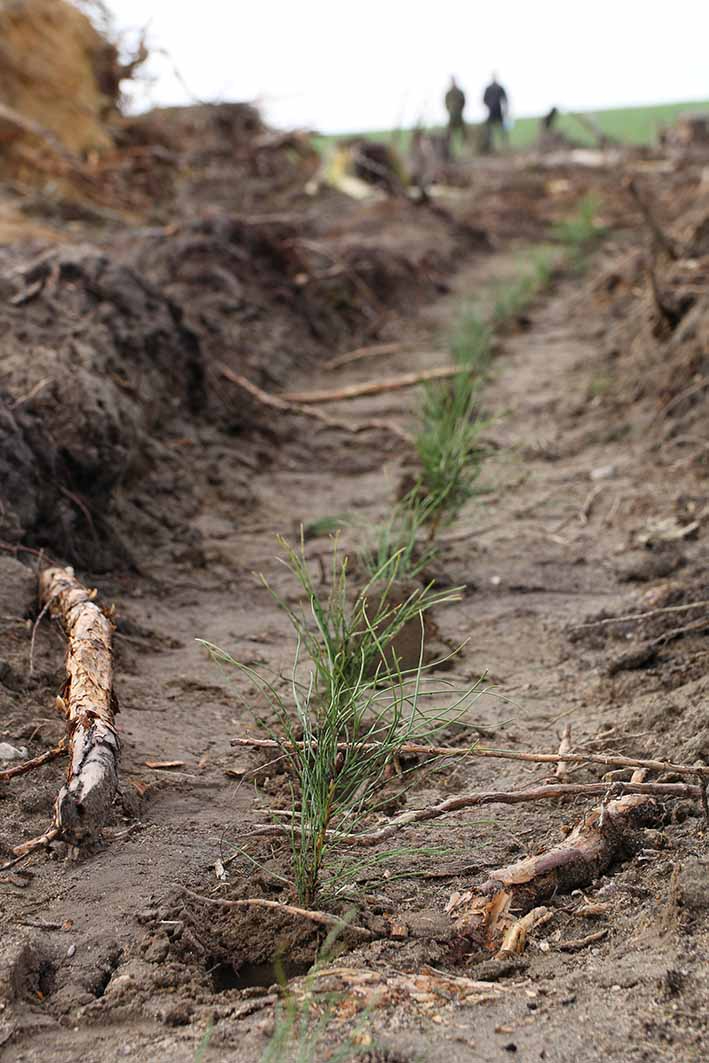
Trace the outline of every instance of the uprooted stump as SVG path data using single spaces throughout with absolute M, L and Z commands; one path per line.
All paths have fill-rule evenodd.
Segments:
M 93 594 L 81 585 L 70 567 L 45 569 L 40 576 L 40 597 L 52 615 L 61 621 L 68 639 L 66 658 L 66 680 L 60 698 L 67 718 L 70 736 L 70 764 L 66 783 L 59 792 L 55 805 L 54 825 L 59 837 L 73 845 L 89 842 L 95 838 L 104 822 L 117 790 L 120 743 L 114 724 L 117 702 L 113 689 L 112 624 L 93 599 Z
M 452 895 L 446 908 L 459 935 L 487 948 L 499 946 L 504 935 L 514 923 L 515 918 L 534 909 L 557 894 L 568 894 L 574 889 L 587 887 L 628 850 L 634 833 L 651 822 L 658 806 L 651 796 L 641 794 L 627 794 L 592 809 L 563 842 L 546 851 L 494 871 L 478 889 Z

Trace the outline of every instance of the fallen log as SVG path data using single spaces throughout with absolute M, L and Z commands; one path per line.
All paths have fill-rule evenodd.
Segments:
M 651 822 L 658 807 L 651 794 L 625 793 L 620 797 L 593 808 L 574 829 L 564 841 L 548 850 L 497 870 L 478 888 L 451 896 L 446 908 L 459 932 L 489 946 L 508 927 L 497 923 L 513 909 L 516 914 L 530 911 L 556 895 L 569 893 L 575 889 L 587 887 L 614 863 L 630 851 L 633 837 L 637 830 Z M 631 786 L 640 788 L 644 785 L 640 780 L 644 773 L 635 772 Z
M 93 599 L 95 593 L 84 588 L 75 577 L 72 568 L 47 568 L 40 574 L 40 597 L 43 603 L 48 603 L 50 614 L 61 621 L 68 640 L 66 655 L 66 680 L 61 694 L 69 730 L 70 760 L 67 781 L 60 791 L 55 803 L 54 826 L 61 838 L 75 846 L 95 838 L 104 822 L 117 790 L 120 745 L 114 722 L 117 704 L 113 691 L 112 624 Z
M 386 430 L 409 444 L 413 442 L 412 437 L 393 422 L 382 419 L 372 419 L 362 422 L 349 422 L 334 418 L 325 412 L 308 408 L 266 392 L 241 375 L 236 373 L 227 366 L 220 363 L 218 367 L 222 377 L 243 390 L 261 405 L 280 412 L 309 417 L 317 420 L 329 427 L 354 434 L 372 430 Z
M 450 365 L 412 372 L 332 389 L 325 389 L 308 392 L 295 392 L 287 393 L 282 397 L 289 402 L 294 402 L 304 405 L 350 400 L 360 397 L 409 388 L 427 382 L 449 378 L 470 371 L 459 366 Z

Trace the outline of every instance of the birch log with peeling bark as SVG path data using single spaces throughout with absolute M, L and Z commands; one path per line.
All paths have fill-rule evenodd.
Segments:
M 114 722 L 117 704 L 113 689 L 112 624 L 93 600 L 93 594 L 80 584 L 71 568 L 54 568 L 45 569 L 40 576 L 40 596 L 43 603 L 48 604 L 51 615 L 60 620 L 68 639 L 66 658 L 66 679 L 62 692 L 70 736 L 70 764 L 67 781 L 58 794 L 55 806 L 55 826 L 62 838 L 74 846 L 93 839 L 103 825 L 117 790 L 120 745 Z

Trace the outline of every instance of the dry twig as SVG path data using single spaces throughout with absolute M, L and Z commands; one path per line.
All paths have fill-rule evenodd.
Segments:
M 709 600 L 700 600 L 695 602 L 680 605 L 664 607 L 618 617 L 609 617 L 587 622 L 574 626 L 573 630 L 584 630 L 597 627 L 629 622 L 640 621 L 662 615 L 686 611 L 696 608 L 709 607 Z
M 593 508 L 595 502 L 598 497 L 605 489 L 607 485 L 603 484 L 597 484 L 588 494 L 579 512 L 579 520 L 582 525 L 587 525 L 589 521 Z
M 525 762 L 558 764 L 561 759 L 569 763 L 599 764 L 611 768 L 643 768 L 654 771 L 699 776 L 709 780 L 709 766 L 677 764 L 673 762 L 611 754 L 573 753 L 555 754 L 507 750 L 476 745 L 468 747 L 443 747 L 405 743 L 397 750 L 401 754 L 431 756 L 467 756 L 491 759 L 501 759 Z M 279 749 L 288 748 L 290 743 L 271 739 L 249 738 L 234 738 L 230 745 Z M 365 751 L 378 748 L 378 743 L 366 743 L 359 747 Z M 340 743 L 337 749 L 349 749 L 348 743 Z M 303 743 L 293 743 L 294 748 L 303 748 Z
M 590 945 L 598 942 L 604 939 L 609 933 L 609 929 L 605 928 L 604 929 L 591 933 L 583 937 L 559 942 L 557 946 L 559 951 L 570 952 L 578 951 Z
M 222 376 L 247 393 L 260 404 L 283 413 L 305 416 L 319 421 L 328 427 L 356 435 L 364 431 L 383 430 L 390 432 L 408 444 L 412 443 L 412 437 L 396 424 L 384 419 L 371 419 L 361 422 L 349 422 L 334 418 L 320 410 L 313 410 L 264 391 L 241 375 L 234 372 L 227 365 L 219 364 L 218 368 Z
M 261 907 L 283 912 L 298 917 L 329 927 L 339 927 L 355 933 L 369 940 L 374 938 L 375 934 L 367 928 L 354 924 L 348 923 L 344 920 L 328 913 L 303 908 L 263 898 L 258 898 L 231 900 L 206 897 L 184 887 L 184 892 L 190 896 L 202 902 L 223 907 Z
M 437 804 L 407 812 L 377 830 L 362 834 L 349 834 L 341 832 L 328 832 L 328 836 L 345 846 L 370 848 L 390 838 L 400 830 L 413 824 L 427 821 L 471 808 L 495 804 L 512 805 L 543 800 L 555 800 L 583 796 L 598 796 L 602 798 L 613 794 L 634 795 L 686 799 L 701 799 L 701 786 L 680 783 L 639 783 L 618 781 L 614 783 L 558 784 L 535 787 L 517 791 L 494 791 L 465 794 L 449 798 Z M 291 837 L 292 827 L 282 824 L 263 824 L 252 829 L 244 838 L 270 836 Z
M 55 759 L 62 755 L 66 751 L 68 744 L 68 739 L 62 738 L 60 742 L 54 747 L 32 758 L 10 768 L 0 770 L 0 781 L 8 781 L 13 778 L 23 775 L 38 767 Z
M 390 342 L 364 346 L 356 349 L 336 357 L 324 363 L 322 368 L 329 371 L 337 369 L 368 358 L 382 356 L 399 352 L 402 346 L 401 342 Z
M 561 758 L 571 751 L 571 725 L 567 722 L 563 728 L 558 753 Z M 555 775 L 560 782 L 567 782 L 569 773 L 568 761 L 564 759 L 560 759 L 557 764 Z
M 681 256 L 681 252 L 677 243 L 664 232 L 649 204 L 641 194 L 636 180 L 632 177 L 627 183 L 627 187 L 639 208 L 642 215 L 657 245 L 665 251 L 672 260 L 678 260 Z
M 450 378 L 469 371 L 458 366 L 443 366 L 381 379 L 354 384 L 335 389 L 325 389 L 308 392 L 298 392 L 286 393 L 284 397 L 287 401 L 303 404 L 315 404 L 327 402 L 343 401 L 412 387 L 426 382 Z

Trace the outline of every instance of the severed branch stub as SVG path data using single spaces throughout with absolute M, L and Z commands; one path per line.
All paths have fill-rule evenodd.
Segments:
M 657 809 L 656 803 L 649 794 L 627 793 L 593 808 L 577 825 L 564 841 L 548 850 L 492 872 L 488 880 L 476 889 L 452 895 L 446 908 L 459 934 L 490 945 L 500 933 L 504 934 L 508 927 L 500 918 L 512 910 L 517 914 L 528 912 L 559 893 L 567 893 L 590 884 L 614 862 L 627 852 L 633 834 L 652 821 Z M 635 772 L 632 783 L 641 787 L 644 773 Z
M 112 624 L 93 599 L 95 592 L 90 592 L 76 579 L 72 568 L 52 567 L 40 574 L 40 597 L 43 603 L 48 603 L 51 615 L 60 620 L 68 639 L 66 655 L 66 680 L 61 694 L 69 728 L 70 764 L 66 783 L 59 792 L 55 805 L 54 827 L 62 839 L 75 846 L 95 838 L 104 822 L 118 788 L 119 739 L 114 724 L 117 702 L 113 689 Z
M 567 722 L 564 726 L 561 737 L 558 751 L 559 757 L 563 757 L 572 750 L 571 731 L 571 725 Z M 569 775 L 569 767 L 566 759 L 560 759 L 557 764 L 555 774 L 558 780 L 562 782 L 567 782 Z

